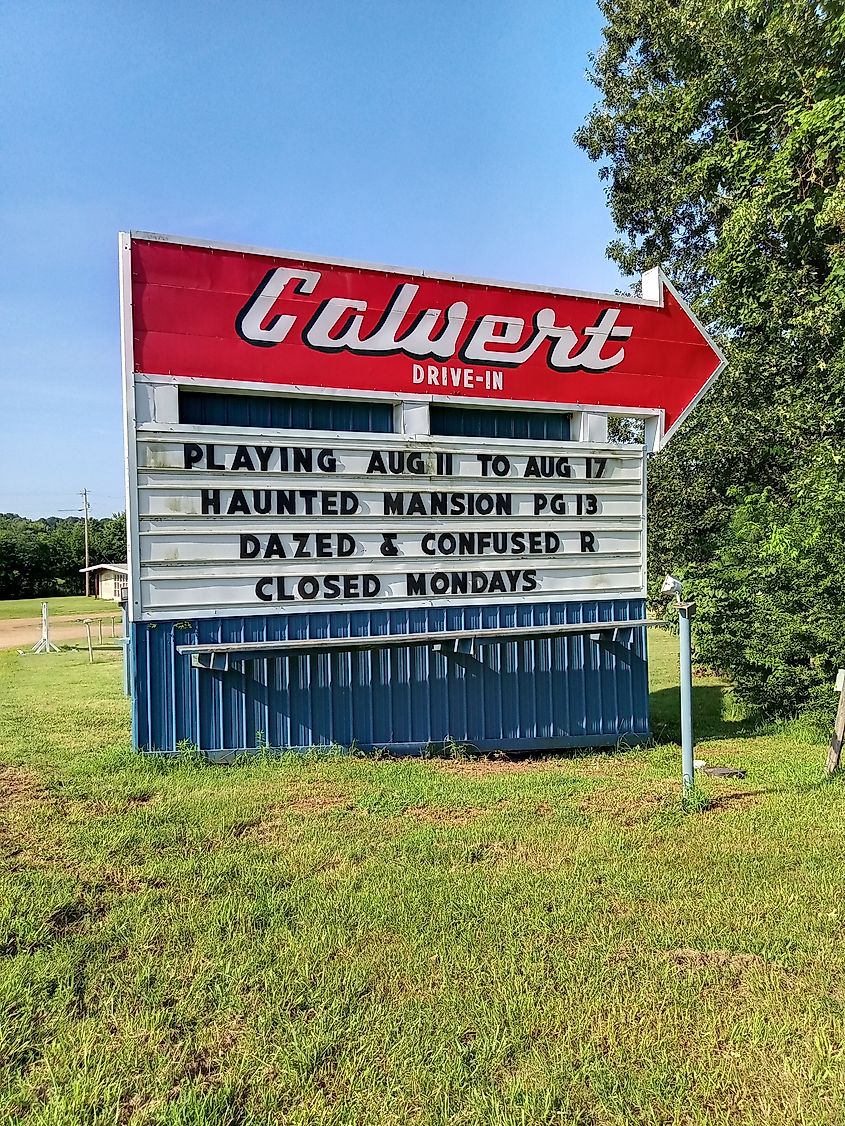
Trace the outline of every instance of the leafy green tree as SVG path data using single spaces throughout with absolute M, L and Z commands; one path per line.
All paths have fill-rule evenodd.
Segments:
M 845 458 L 819 444 L 813 464 L 804 459 L 786 479 L 777 495 L 773 490 L 745 494 L 732 510 L 730 523 L 720 545 L 716 563 L 693 565 L 689 572 L 700 609 L 696 643 L 702 658 L 728 666 L 739 694 L 767 714 L 788 714 L 809 709 L 823 714 L 836 705 L 831 683 L 843 646 L 843 592 L 845 588 L 845 550 L 831 550 L 832 542 L 845 543 Z
M 628 275 L 661 263 L 724 343 L 730 366 L 666 451 L 654 458 L 649 470 L 651 589 L 665 570 L 687 569 L 701 600 L 697 643 L 701 658 L 733 675 L 743 697 L 772 714 L 804 708 L 844 656 L 845 605 L 828 607 L 831 620 L 807 619 L 807 593 L 841 573 L 845 539 L 830 536 L 823 552 L 814 536 L 834 514 L 828 503 L 843 485 L 838 469 L 845 455 L 845 21 L 841 3 L 794 0 L 599 0 L 606 22 L 603 47 L 594 60 L 593 79 L 602 96 L 575 139 L 599 165 L 619 237 L 608 252 Z
M 125 562 L 127 557 L 127 541 L 125 513 L 116 513 L 110 518 L 92 521 L 91 553 L 92 563 L 118 563 Z
M 80 517 L 49 517 L 42 520 L 31 520 L 12 514 L 1 514 L 0 519 L 0 599 L 84 593 L 84 577 L 79 571 L 84 565 L 84 523 Z M 89 554 L 92 565 L 101 562 L 123 562 L 126 558 L 126 518 L 122 513 L 103 520 L 91 519 L 89 530 Z

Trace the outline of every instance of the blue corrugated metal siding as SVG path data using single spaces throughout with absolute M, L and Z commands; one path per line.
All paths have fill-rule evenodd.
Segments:
M 184 424 L 264 428 L 389 433 L 393 431 L 393 409 L 390 403 L 365 404 L 331 399 L 298 399 L 281 396 L 246 395 L 192 390 L 179 388 L 179 419 Z
M 525 439 L 537 441 L 570 441 L 571 415 L 564 413 L 469 408 L 437 405 L 433 404 L 430 409 L 430 425 L 432 435 L 513 439 Z
M 176 645 L 394 634 L 417 632 L 641 619 L 645 609 L 642 599 L 614 601 L 280 615 L 201 620 L 186 629 L 182 623 L 135 624 L 132 629 L 134 658 L 134 729 L 138 747 L 171 752 L 184 742 L 209 752 L 253 748 L 262 742 L 278 748 L 332 744 L 412 750 L 449 739 L 484 749 L 574 748 L 641 739 L 648 735 L 648 697 L 645 629 L 633 630 L 633 644 L 597 642 L 586 636 L 495 643 L 478 648 L 475 656 L 442 653 L 422 647 L 351 653 L 335 652 L 253 659 L 224 672 L 192 668 L 189 656 L 176 653 Z

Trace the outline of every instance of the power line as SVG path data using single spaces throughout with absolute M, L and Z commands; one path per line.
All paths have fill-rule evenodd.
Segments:
M 89 491 L 85 487 L 79 494 L 82 498 L 83 504 L 82 508 L 70 509 L 59 509 L 58 513 L 67 512 L 83 512 L 84 530 L 85 582 L 85 594 L 86 598 L 90 596 L 90 573 L 88 569 L 90 561 L 89 554 Z
M 83 499 L 84 515 L 84 540 L 85 562 L 85 595 L 87 599 L 90 595 L 89 549 L 89 515 L 88 492 L 85 488 L 80 492 Z

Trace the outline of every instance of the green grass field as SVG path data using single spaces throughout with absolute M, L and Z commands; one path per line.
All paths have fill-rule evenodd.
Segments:
M 290 758 L 228 768 L 137 759 L 128 750 L 128 705 L 121 695 L 119 658 L 88 665 L 83 654 L 33 657 L 0 652 L 0 840 L 4 855 L 0 928 L 0 1122 L 63 1126 L 246 1126 L 278 1124 L 497 1126 L 665 1124 L 831 1124 L 845 1121 L 844 786 L 821 781 L 824 747 L 793 731 L 757 732 L 732 712 L 720 683 L 700 679 L 695 687 L 701 758 L 747 768 L 745 782 L 705 782 L 710 806 L 688 814 L 679 808 L 679 747 L 666 741 L 647 749 L 528 763 Z M 660 739 L 676 737 L 675 638 L 652 636 L 655 729 Z
M 47 601 L 50 616 L 70 615 L 89 616 L 106 613 L 120 613 L 120 604 L 111 601 L 81 596 L 53 597 L 46 596 L 42 598 L 18 599 L 0 601 L 0 620 L 27 618 L 40 618 L 42 602 Z

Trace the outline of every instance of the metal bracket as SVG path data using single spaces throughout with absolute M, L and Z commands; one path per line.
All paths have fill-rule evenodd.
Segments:
M 198 669 L 228 672 L 230 668 L 230 653 L 224 653 L 205 651 L 191 653 L 191 667 Z
M 461 654 L 471 656 L 475 656 L 475 646 L 476 638 L 472 637 L 464 638 L 451 638 L 441 642 L 437 642 L 432 645 L 432 650 L 445 654 Z
M 633 627 L 617 627 L 612 630 L 596 631 L 589 633 L 589 639 L 599 644 L 610 644 L 619 643 L 630 645 L 633 640 Z
M 603 645 L 632 644 L 634 630 L 642 627 L 665 626 L 665 621 L 641 619 L 586 623 L 564 623 L 552 625 L 427 632 L 416 634 L 290 639 L 272 641 L 219 644 L 195 643 L 175 646 L 177 653 L 190 656 L 191 666 L 198 669 L 228 671 L 231 667 L 251 660 L 273 659 L 289 655 L 304 657 L 310 653 L 351 652 L 372 651 L 413 646 L 427 646 L 445 655 L 475 658 L 479 647 L 513 641 L 529 641 L 570 636 L 583 636 Z

